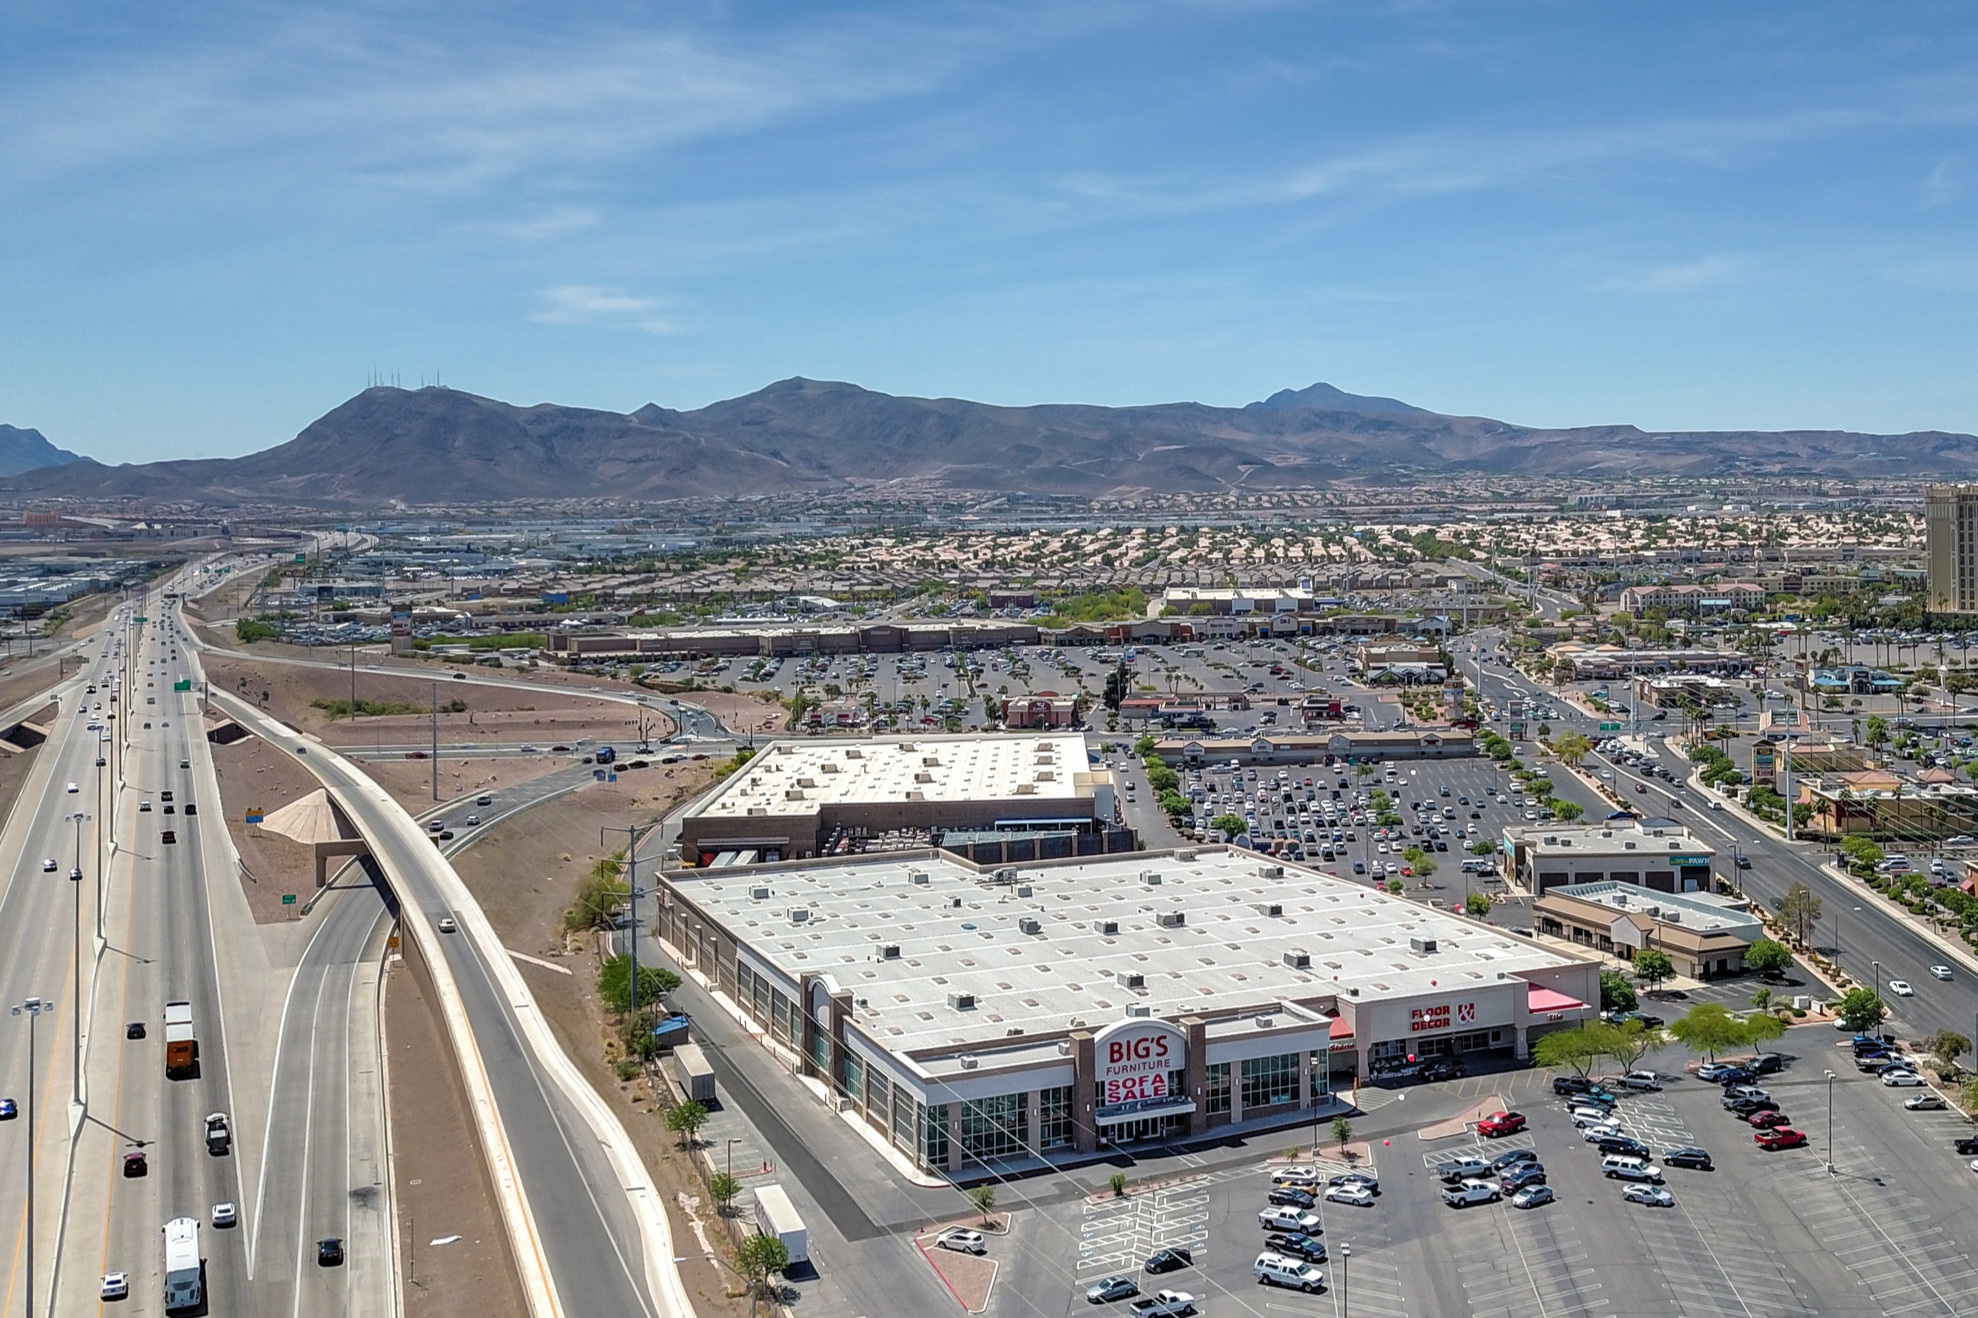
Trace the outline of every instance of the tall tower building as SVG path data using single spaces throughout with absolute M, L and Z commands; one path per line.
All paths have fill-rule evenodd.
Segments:
M 1928 577 L 1928 611 L 1932 614 L 1978 614 L 1978 484 L 1934 484 L 1926 487 L 1926 517 Z

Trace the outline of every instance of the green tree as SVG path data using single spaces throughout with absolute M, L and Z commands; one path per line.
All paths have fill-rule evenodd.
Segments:
M 1668 1025 L 1668 1034 L 1693 1052 L 1701 1053 L 1713 1061 L 1717 1054 L 1742 1045 L 1743 1031 L 1726 1006 L 1720 1003 L 1701 1003 Z
M 1386 880 L 1385 889 L 1389 894 L 1398 895 L 1402 893 L 1404 889 L 1404 885 L 1401 879 L 1397 877 Z
M 1492 900 L 1488 895 L 1480 893 L 1470 893 L 1465 900 L 1465 909 L 1470 916 L 1481 919 L 1487 916 L 1492 906 Z
M 790 1265 L 788 1246 L 775 1236 L 759 1235 L 747 1239 L 738 1247 L 736 1257 L 737 1267 L 750 1284 L 752 1313 L 757 1299 L 765 1288 L 769 1277 L 782 1272 Z
M 1873 988 L 1857 987 L 1845 993 L 1839 1003 L 1838 1014 L 1846 1027 L 1858 1033 L 1865 1033 L 1873 1030 L 1881 1024 L 1887 1014 L 1885 1004 Z
M 1780 918 L 1792 930 L 1796 946 L 1806 947 L 1823 913 L 1823 901 L 1802 881 L 1795 881 L 1788 889 L 1781 902 L 1779 909 Z
M 1760 987 L 1752 996 L 1751 1002 L 1753 1007 L 1761 1012 L 1769 1010 L 1774 995 L 1770 988 Z
M 696 1140 L 698 1130 L 704 1125 L 709 1115 L 707 1106 L 695 1100 L 688 1100 L 673 1107 L 666 1116 L 667 1129 L 681 1137 L 682 1148 L 689 1146 Z
M 1602 970 L 1600 976 L 1601 1010 L 1608 1012 L 1634 1011 L 1638 1005 L 1638 994 L 1626 976 L 1615 970 Z
M 1585 812 L 1584 807 L 1576 802 L 1554 798 L 1549 804 L 1561 821 L 1572 822 L 1582 817 Z
M 1593 749 L 1590 740 L 1582 734 L 1575 732 L 1566 732 L 1553 741 L 1553 753 L 1563 762 L 1572 766 L 1579 766 Z
M 632 1005 L 631 959 L 623 954 L 606 959 L 600 970 L 598 982 L 599 993 L 611 1010 L 620 1014 L 630 1012 Z M 642 1005 L 655 1003 L 680 987 L 680 977 L 673 972 L 659 967 L 641 965 L 638 977 L 638 1001 Z
M 967 1192 L 967 1196 L 985 1224 L 992 1220 L 992 1214 L 997 1198 L 996 1190 L 993 1185 L 984 1183 L 971 1187 Z
M 1616 1025 L 1596 1021 L 1586 1027 L 1595 1043 L 1605 1056 L 1615 1061 L 1624 1072 L 1635 1068 L 1647 1053 L 1667 1042 L 1663 1029 L 1648 1026 L 1644 1021 L 1633 1019 Z
M 586 929 L 610 929 L 619 911 L 629 899 L 629 886 L 621 876 L 619 863 L 622 852 L 612 856 L 598 860 L 580 881 L 576 898 L 564 912 L 563 922 L 566 930 L 573 932 Z
M 1347 1146 L 1351 1143 L 1354 1132 L 1351 1122 L 1343 1116 L 1332 1121 L 1331 1132 L 1333 1142 L 1341 1152 L 1342 1157 L 1347 1157 Z
M 1211 826 L 1224 834 L 1226 838 L 1234 838 L 1248 832 L 1248 823 L 1242 816 L 1232 813 L 1225 813 L 1212 820 Z
M 717 1172 L 710 1178 L 709 1189 L 723 1215 L 727 1214 L 735 1197 L 739 1193 L 740 1185 L 736 1178 L 725 1172 Z
M 1866 740 L 1869 745 L 1878 746 L 1889 741 L 1889 727 L 1886 719 L 1879 715 L 1871 715 L 1866 721 Z
M 1739 1023 L 1741 1046 L 1753 1046 L 1783 1037 L 1787 1028 L 1786 1023 L 1776 1014 L 1763 1013 L 1749 1016 Z
M 1768 938 L 1759 938 L 1748 947 L 1744 959 L 1746 967 L 1769 979 L 1779 978 L 1792 964 L 1793 958 L 1791 951 L 1781 943 Z
M 1532 1047 L 1532 1056 L 1537 1066 L 1553 1069 L 1569 1069 L 1583 1077 L 1608 1054 L 1586 1026 L 1569 1029 L 1554 1030 L 1540 1037 Z
M 1637 980 L 1647 984 L 1651 991 L 1659 984 L 1675 975 L 1675 967 L 1667 954 L 1655 949 L 1644 949 L 1636 952 L 1633 958 L 1633 972 Z
M 1937 1063 L 1940 1073 L 1950 1073 L 1956 1070 L 1958 1057 L 1971 1050 L 1971 1040 L 1966 1036 L 1948 1029 L 1941 1029 L 1931 1034 L 1924 1042 L 1926 1048 Z

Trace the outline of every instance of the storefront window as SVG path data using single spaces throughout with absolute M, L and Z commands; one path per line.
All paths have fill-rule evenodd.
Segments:
M 844 1054 L 844 1091 L 848 1099 L 855 1103 L 862 1103 L 864 1098 L 865 1082 L 863 1061 L 848 1050 Z
M 1242 1102 L 1246 1115 L 1251 1109 L 1297 1101 L 1299 1082 L 1298 1054 L 1290 1053 L 1246 1060 L 1242 1064 Z
M 832 1040 L 825 1026 L 821 1022 L 810 1021 L 812 1027 L 809 1050 L 810 1060 L 822 1075 L 828 1077 L 831 1073 L 831 1060 Z
M 788 1044 L 793 1041 L 797 1023 L 797 1012 L 795 1004 L 786 996 L 779 991 L 772 994 L 772 1022 L 774 1037 L 780 1042 Z
M 1071 1088 L 1067 1086 L 1040 1090 L 1039 1147 L 1045 1149 L 1067 1147 L 1072 1143 L 1071 1104 Z
M 910 1092 L 903 1088 L 895 1087 L 893 1092 L 892 1109 L 892 1132 L 894 1145 L 903 1150 L 911 1150 L 915 1147 L 918 1113 L 921 1106 Z
M 960 1136 L 964 1153 L 969 1157 L 981 1161 L 1019 1156 L 1029 1152 L 1027 1136 L 1027 1093 L 1017 1093 L 963 1103 Z
M 946 1103 L 931 1105 L 918 1105 L 921 1150 L 924 1163 L 931 1167 L 946 1167 L 949 1156 L 948 1112 Z
M 1206 1067 L 1206 1114 L 1228 1114 L 1231 1110 L 1231 1067 L 1229 1063 L 1212 1063 Z
M 1329 1091 L 1330 1084 L 1328 1051 L 1322 1050 L 1311 1053 L 1309 1061 L 1313 1079 L 1313 1102 L 1318 1103 Z
M 876 1068 L 865 1073 L 863 1061 L 860 1068 L 865 1075 L 865 1106 L 874 1123 L 883 1128 L 889 1120 L 892 1086 L 886 1075 Z

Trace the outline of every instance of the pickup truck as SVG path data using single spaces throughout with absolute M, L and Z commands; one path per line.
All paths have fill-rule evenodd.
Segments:
M 1163 1289 L 1150 1296 L 1134 1301 L 1129 1307 L 1129 1312 L 1137 1318 L 1179 1318 L 1196 1312 L 1195 1298 L 1189 1293 Z
M 205 1118 L 205 1139 L 210 1156 L 226 1156 L 231 1150 L 231 1137 L 228 1119 L 224 1113 L 212 1113 Z
M 1441 1194 L 1446 1205 L 1457 1208 L 1500 1201 L 1501 1191 L 1489 1182 L 1481 1180 L 1469 1180 L 1460 1185 L 1447 1188 Z

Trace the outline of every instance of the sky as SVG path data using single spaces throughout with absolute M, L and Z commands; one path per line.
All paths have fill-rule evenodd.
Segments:
M 518 403 L 691 408 L 799 374 L 904 394 L 1005 402 L 1240 404 L 1314 382 L 1530 425 L 1978 430 L 1978 6 L 1962 3 L 1280 3 L 1213 0 L 828 4 L 384 0 L 329 9 L 249 0 L 12 0 L 0 9 L 0 419 L 106 461 L 240 454 L 281 442 L 374 380 L 442 384 Z

